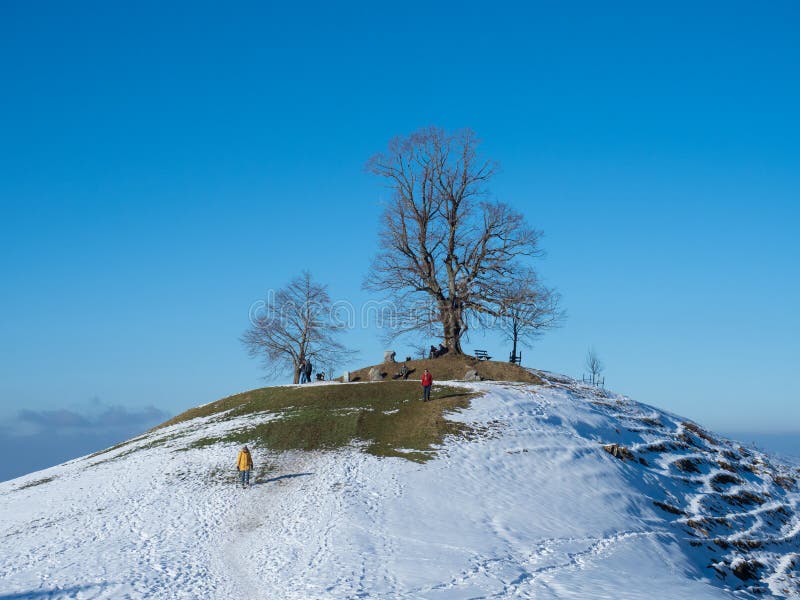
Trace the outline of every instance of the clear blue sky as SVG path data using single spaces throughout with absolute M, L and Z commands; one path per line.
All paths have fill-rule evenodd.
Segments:
M 83 436 L 109 422 L 145 426 L 159 410 L 170 413 L 262 384 L 260 370 L 239 345 L 249 305 L 305 268 L 329 285 L 333 297 L 359 303 L 370 299 L 359 287 L 375 247 L 383 187 L 362 166 L 393 137 L 429 125 L 475 128 L 487 155 L 503 164 L 491 191 L 523 212 L 545 235 L 541 272 L 561 291 L 570 320 L 524 353 L 529 365 L 580 376 L 586 348 L 594 344 L 606 364 L 609 387 L 725 431 L 800 432 L 800 315 L 800 241 L 800 5 L 795 2 L 533 3 L 272 4 L 259 2 L 207 3 L 19 2 L 0 4 L 0 344 L 0 401 L 6 441 L 24 434 Z M 374 363 L 384 349 L 376 331 L 356 330 L 345 341 L 362 351 L 359 363 Z M 465 346 L 507 354 L 499 339 L 478 336 Z

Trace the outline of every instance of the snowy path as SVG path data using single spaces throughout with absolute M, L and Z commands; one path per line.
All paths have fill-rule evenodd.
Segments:
M 686 543 L 692 532 L 685 522 L 725 514 L 743 525 L 728 538 L 758 536 L 775 555 L 771 587 L 780 589 L 795 570 L 798 494 L 786 492 L 782 500 L 720 512 L 715 502 L 726 493 L 710 481 L 717 471 L 699 472 L 696 482 L 675 471 L 675 461 L 692 455 L 693 449 L 668 450 L 667 445 L 683 432 L 673 416 L 626 400 L 593 396 L 576 386 L 535 387 L 511 384 L 468 384 L 487 393 L 457 417 L 484 431 L 479 440 L 450 439 L 430 463 L 419 464 L 399 459 L 379 459 L 352 449 L 331 453 L 255 454 L 255 460 L 275 467 L 246 491 L 236 487 L 232 465 L 236 449 L 228 444 L 185 450 L 191 441 L 243 424 L 196 420 L 155 432 L 164 443 L 153 446 L 151 436 L 103 455 L 81 459 L 0 485 L 0 598 L 200 598 L 241 599 L 378 598 L 696 599 L 756 597 L 746 592 L 727 591 L 708 566 L 712 551 Z M 600 450 L 600 442 L 639 443 L 647 466 L 619 460 Z M 652 503 L 657 498 L 678 503 L 685 516 L 667 514 Z

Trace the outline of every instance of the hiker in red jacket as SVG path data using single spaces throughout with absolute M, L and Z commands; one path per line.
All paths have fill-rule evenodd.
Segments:
M 425 369 L 421 379 L 421 383 L 423 387 L 423 401 L 430 401 L 430 393 L 433 381 L 432 376 L 428 369 Z

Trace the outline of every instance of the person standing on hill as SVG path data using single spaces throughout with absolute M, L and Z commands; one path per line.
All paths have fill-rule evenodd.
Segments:
M 299 383 L 302 384 L 306 382 L 306 363 L 307 365 L 306 359 L 302 359 L 299 365 Z
M 237 458 L 237 470 L 239 471 L 242 485 L 243 488 L 250 486 L 250 473 L 253 468 L 253 461 L 248 447 L 244 446 L 239 452 Z
M 311 376 L 313 371 L 313 366 L 309 358 L 306 360 L 305 371 L 305 379 L 307 383 L 312 381 L 311 380 Z
M 425 369 L 421 379 L 421 383 L 423 388 L 423 401 L 430 401 L 430 395 L 433 379 L 431 374 L 428 369 Z

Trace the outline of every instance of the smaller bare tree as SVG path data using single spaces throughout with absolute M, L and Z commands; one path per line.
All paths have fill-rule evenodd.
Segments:
M 417 344 L 412 346 L 412 357 L 418 356 L 420 360 L 424 360 L 428 355 L 428 347 L 424 344 Z
M 586 359 L 586 368 L 588 369 L 590 376 L 590 381 L 592 385 L 598 385 L 601 381 L 601 374 L 604 369 L 604 365 L 597 354 L 594 348 L 590 347 L 587 352 Z
M 326 286 L 313 281 L 311 274 L 305 271 L 283 288 L 275 292 L 274 298 L 267 302 L 262 313 L 251 316 L 251 325 L 240 338 L 251 356 L 262 358 L 269 377 L 275 377 L 286 370 L 292 369 L 294 383 L 298 383 L 300 376 L 300 364 L 307 359 L 330 368 L 353 354 L 335 339 L 343 329 L 342 325 L 335 323 L 332 318 L 332 305 Z
M 566 316 L 565 312 L 559 308 L 560 295 L 557 291 L 547 288 L 535 281 L 535 277 L 531 275 L 529 280 L 518 286 L 512 292 L 511 299 L 500 320 L 500 328 L 507 340 L 511 341 L 513 347 L 509 357 L 512 361 L 516 358 L 519 344 L 530 348 L 534 340 L 544 334 L 547 330 L 557 327 L 562 323 Z

